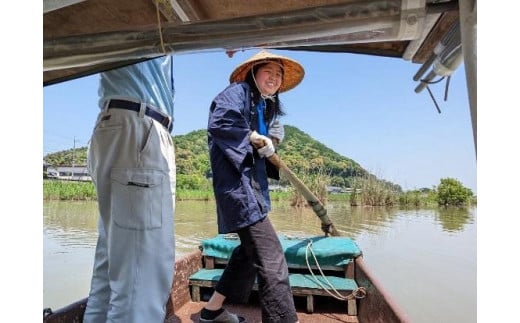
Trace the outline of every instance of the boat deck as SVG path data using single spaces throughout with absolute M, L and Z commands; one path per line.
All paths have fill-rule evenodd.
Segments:
M 348 315 L 348 305 L 345 301 L 341 301 L 329 296 L 314 295 L 313 300 L 313 313 L 308 312 L 308 298 L 304 295 L 295 295 L 294 299 L 299 321 L 303 323 L 353 322 L 374 323 L 384 322 L 393 323 L 404 323 L 411 322 L 365 266 L 362 257 L 357 257 L 355 261 L 356 281 L 361 282 L 367 292 L 366 297 L 357 301 L 357 315 Z M 189 277 L 202 267 L 202 255 L 201 250 L 197 250 L 176 260 L 175 277 L 167 307 L 167 318 L 164 323 L 183 322 L 198 322 L 200 312 L 213 292 L 213 288 L 200 286 L 199 293 L 200 301 L 194 303 L 190 290 Z M 87 300 L 85 298 L 55 311 L 44 312 L 43 323 L 65 323 L 82 322 Z M 261 322 L 261 312 L 258 300 L 257 291 L 253 291 L 246 304 L 224 304 L 225 309 L 244 317 L 248 323 Z
M 306 313 L 304 301 L 300 304 L 298 299 L 295 299 L 299 322 L 304 323 L 314 323 L 318 322 L 323 323 L 351 322 L 356 323 L 358 322 L 357 316 L 349 316 L 346 312 L 346 308 L 341 309 L 335 304 L 320 304 L 312 314 Z M 165 323 L 192 322 L 198 322 L 200 311 L 207 302 L 194 302 L 190 301 L 184 305 L 171 316 L 165 320 Z M 230 311 L 244 317 L 247 323 L 257 323 L 261 322 L 261 314 L 260 307 L 256 304 L 239 305 L 237 304 L 225 304 L 224 307 Z M 331 309 L 332 307 L 336 307 L 336 309 Z M 326 305 L 334 305 L 332 306 L 324 306 Z

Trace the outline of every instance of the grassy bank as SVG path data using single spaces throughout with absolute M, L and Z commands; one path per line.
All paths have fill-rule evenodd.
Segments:
M 92 182 L 60 181 L 62 180 L 43 180 L 43 196 L 44 200 L 97 200 L 97 197 L 94 186 Z M 206 200 L 204 201 L 214 200 L 214 195 L 212 190 L 201 190 L 177 189 L 176 194 L 176 199 L 179 200 Z M 290 200 L 292 196 L 292 192 L 273 191 L 270 194 L 272 201 L 281 201 Z M 349 201 L 349 194 L 340 193 L 342 194 L 330 194 L 327 198 L 328 201 Z
M 342 193 L 328 194 L 322 190 L 320 194 L 314 193 L 325 204 L 328 202 L 343 202 L 348 203 L 352 206 L 378 206 L 413 207 L 417 208 L 441 205 L 457 205 L 459 206 L 476 204 L 476 198 L 472 195 L 471 191 L 467 192 L 465 188 L 453 187 L 448 186 L 449 190 L 445 189 L 442 182 L 438 190 L 416 190 L 404 192 L 396 192 L 371 181 L 367 181 L 358 186 L 360 193 Z M 92 182 L 84 182 L 53 180 L 43 180 L 43 196 L 44 200 L 97 200 L 96 192 Z M 214 200 L 213 190 L 177 189 L 176 194 L 176 200 L 196 200 L 207 201 Z M 292 188 L 287 191 L 274 191 L 270 193 L 272 201 L 287 201 L 292 205 L 297 205 L 294 200 L 300 200 L 304 203 L 299 205 L 304 205 L 305 203 L 302 196 L 297 193 Z M 462 191 L 466 196 L 460 197 Z
M 94 186 L 92 182 L 65 181 L 59 180 L 43 180 L 43 196 L 44 200 L 97 200 L 97 195 Z M 202 190 L 184 190 L 176 190 L 176 198 L 179 200 L 210 200 L 214 199 L 212 191 Z
M 43 180 L 43 196 L 44 200 L 97 200 L 97 195 L 94 186 L 92 182 L 67 181 L 57 180 Z

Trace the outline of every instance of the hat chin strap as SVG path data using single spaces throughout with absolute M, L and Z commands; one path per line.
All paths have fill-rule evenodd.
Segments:
M 276 94 L 270 95 L 261 94 L 261 97 L 265 100 L 269 99 L 270 100 L 273 102 L 275 102 L 276 96 Z

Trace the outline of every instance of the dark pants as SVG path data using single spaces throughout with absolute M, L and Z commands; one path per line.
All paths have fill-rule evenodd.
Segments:
M 216 291 L 225 296 L 227 300 L 237 303 L 241 303 L 248 300 L 253 285 L 256 277 L 258 282 L 260 300 L 262 311 L 262 319 L 263 323 L 272 322 L 295 323 L 298 319 L 295 310 L 293 296 L 290 288 L 287 265 L 279 239 L 271 224 L 270 220 L 266 217 L 258 222 L 237 232 L 242 243 L 235 248 L 225 269 L 220 280 L 216 286 Z

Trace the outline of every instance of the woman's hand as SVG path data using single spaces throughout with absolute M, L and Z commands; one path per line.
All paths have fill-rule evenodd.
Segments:
M 252 143 L 254 147 L 258 149 L 258 152 L 261 157 L 270 157 L 274 154 L 275 150 L 273 143 L 271 139 L 263 135 L 258 134 L 256 131 L 252 131 L 249 137 L 250 142 Z
M 272 138 L 274 144 L 277 145 L 281 143 L 283 141 L 284 137 L 284 128 L 282 124 L 280 124 L 278 120 L 274 120 L 276 121 L 270 127 L 268 132 L 268 136 Z

